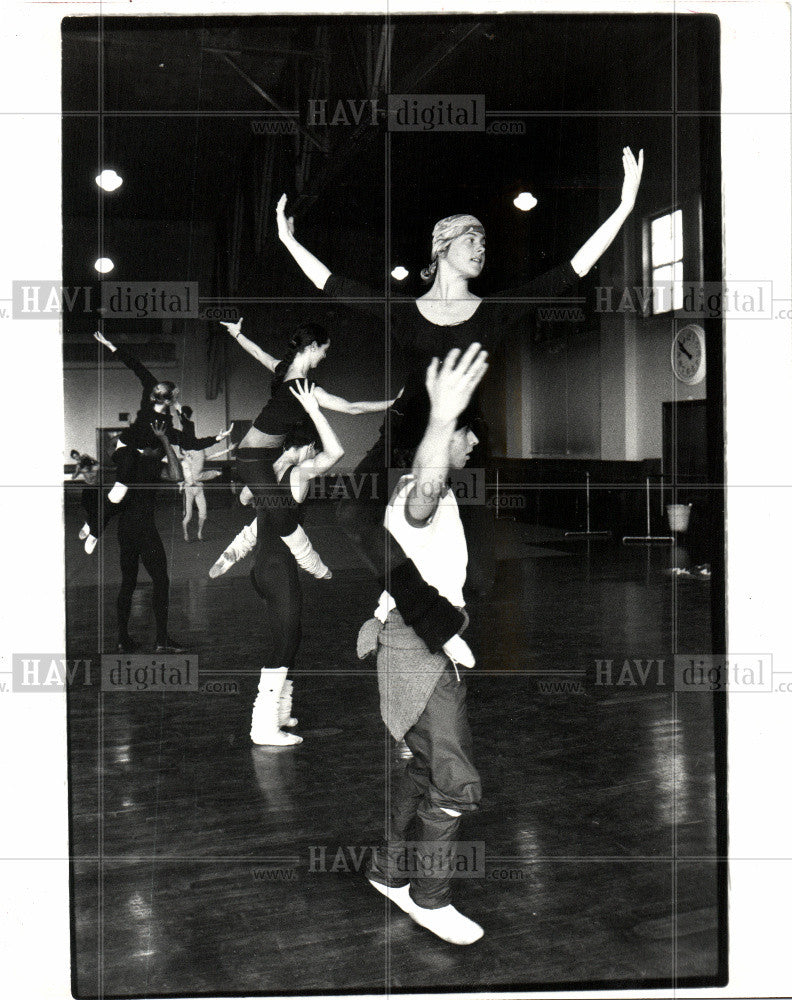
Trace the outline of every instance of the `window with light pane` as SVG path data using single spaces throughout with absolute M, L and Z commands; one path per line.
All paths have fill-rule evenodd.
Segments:
M 650 224 L 650 247 L 652 302 L 652 313 L 658 314 L 680 309 L 683 303 L 683 249 L 682 210 L 676 210 L 653 219 Z

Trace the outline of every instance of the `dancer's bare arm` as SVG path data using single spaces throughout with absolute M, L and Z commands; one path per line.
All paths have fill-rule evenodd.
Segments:
M 329 393 L 320 387 L 315 385 L 314 391 L 316 399 L 321 408 L 353 415 L 380 412 L 387 410 L 394 404 L 398 396 L 391 400 L 369 401 L 351 402 L 341 397 Z
M 168 466 L 168 478 L 173 481 L 177 482 L 183 480 L 183 471 L 181 465 L 167 436 L 165 423 L 158 421 L 151 424 L 152 430 L 162 443 L 164 448 Z
M 286 217 L 285 208 L 287 198 L 284 193 L 279 200 L 276 207 L 276 218 L 279 238 L 308 279 L 320 290 L 324 289 L 331 272 L 323 263 L 297 241 L 294 235 L 294 222 L 293 217 Z
M 446 483 L 449 467 L 449 456 L 451 440 L 456 428 L 456 419 L 468 404 L 476 387 L 480 382 L 488 368 L 487 355 L 479 343 L 472 343 L 461 357 L 459 349 L 452 349 L 441 364 L 437 358 L 433 359 L 427 371 L 426 385 L 430 400 L 430 415 L 426 431 L 415 455 L 413 470 L 416 482 L 407 499 L 407 510 L 412 519 L 419 522 L 429 520 L 435 512 Z
M 639 187 L 644 163 L 643 150 L 640 150 L 637 162 L 629 147 L 624 147 L 623 154 L 624 179 L 620 204 L 616 210 L 577 252 L 571 260 L 571 265 L 579 276 L 586 275 L 611 244 L 634 207 Z
M 233 338 L 239 343 L 241 347 L 261 364 L 273 373 L 280 363 L 280 360 L 271 355 L 255 343 L 248 338 L 241 334 L 241 327 L 243 320 L 243 316 L 235 323 L 221 321 L 221 325 L 225 326 Z
M 300 402 L 312 420 L 320 436 L 322 450 L 313 458 L 299 464 L 298 469 L 301 479 L 305 482 L 322 474 L 334 466 L 344 456 L 344 449 L 333 429 L 322 412 L 315 395 L 315 387 L 307 389 L 303 382 L 297 381 L 294 386 L 289 387 L 290 391 Z

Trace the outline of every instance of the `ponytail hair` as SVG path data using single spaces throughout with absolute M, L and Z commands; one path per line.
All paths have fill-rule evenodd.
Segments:
M 314 343 L 321 346 L 329 341 L 329 335 L 323 327 L 315 323 L 307 323 L 299 326 L 290 340 L 287 354 L 275 369 L 271 388 L 273 393 L 280 387 L 289 368 L 297 355 Z

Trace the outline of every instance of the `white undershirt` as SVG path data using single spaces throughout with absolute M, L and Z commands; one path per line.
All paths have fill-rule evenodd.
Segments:
M 386 528 L 401 546 L 404 552 L 413 562 L 426 583 L 436 588 L 440 594 L 457 607 L 464 607 L 463 587 L 465 582 L 468 555 L 463 527 L 454 493 L 447 489 L 440 497 L 436 511 L 430 519 L 416 527 L 408 521 L 407 499 L 416 481 L 414 475 L 405 475 L 398 483 L 386 510 L 384 523 Z M 375 615 L 382 622 L 396 605 L 388 591 L 383 591 Z

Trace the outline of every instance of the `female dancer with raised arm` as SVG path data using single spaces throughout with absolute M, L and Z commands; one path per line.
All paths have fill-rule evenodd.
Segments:
M 455 215 L 439 220 L 432 232 L 431 263 L 421 274 L 432 286 L 418 299 L 391 300 L 391 329 L 394 340 L 402 345 L 416 362 L 399 408 L 407 418 L 394 428 L 393 447 L 415 448 L 423 433 L 428 413 L 428 400 L 422 376 L 431 357 L 444 355 L 454 347 L 462 349 L 477 341 L 491 354 L 508 331 L 523 322 L 542 301 L 558 297 L 573 287 L 578 277 L 586 275 L 611 244 L 635 205 L 643 167 L 643 150 L 637 160 L 627 146 L 622 157 L 624 175 L 620 204 L 613 213 L 567 262 L 517 288 L 510 289 L 491 299 L 482 299 L 469 290 L 469 282 L 480 275 L 485 262 L 485 237 L 483 225 L 473 215 Z M 316 287 L 335 299 L 349 299 L 380 316 L 382 295 L 351 279 L 333 273 L 295 239 L 293 219 L 285 216 L 286 195 L 279 200 L 276 211 L 279 238 L 302 270 Z
M 300 326 L 291 339 L 287 356 L 282 360 L 276 359 L 241 333 L 242 318 L 236 323 L 223 323 L 231 335 L 245 350 L 274 375 L 270 399 L 261 411 L 240 443 L 237 453 L 237 472 L 254 494 L 271 479 L 271 465 L 278 456 L 288 432 L 300 426 L 310 426 L 309 416 L 289 391 L 308 375 L 326 356 L 331 342 L 326 331 L 319 324 L 309 323 Z M 353 403 L 327 392 L 320 387 L 310 383 L 314 399 L 320 407 L 350 414 L 360 414 L 384 411 L 392 405 L 392 400 Z
M 253 708 L 250 736 L 255 744 L 273 746 L 295 745 L 302 742 L 301 737 L 281 730 L 281 725 L 290 725 L 290 685 L 287 679 L 288 670 L 293 667 L 300 640 L 302 597 L 296 561 L 304 557 L 307 538 L 299 523 L 298 511 L 307 494 L 310 481 L 328 471 L 344 456 L 343 448 L 320 408 L 313 388 L 297 382 L 288 389 L 310 418 L 320 438 L 322 448 L 318 452 L 313 444 L 286 443 L 271 466 L 269 480 L 256 497 L 257 533 L 254 566 L 250 578 L 256 591 L 268 603 L 275 640 L 271 667 L 261 669 L 257 696 Z

